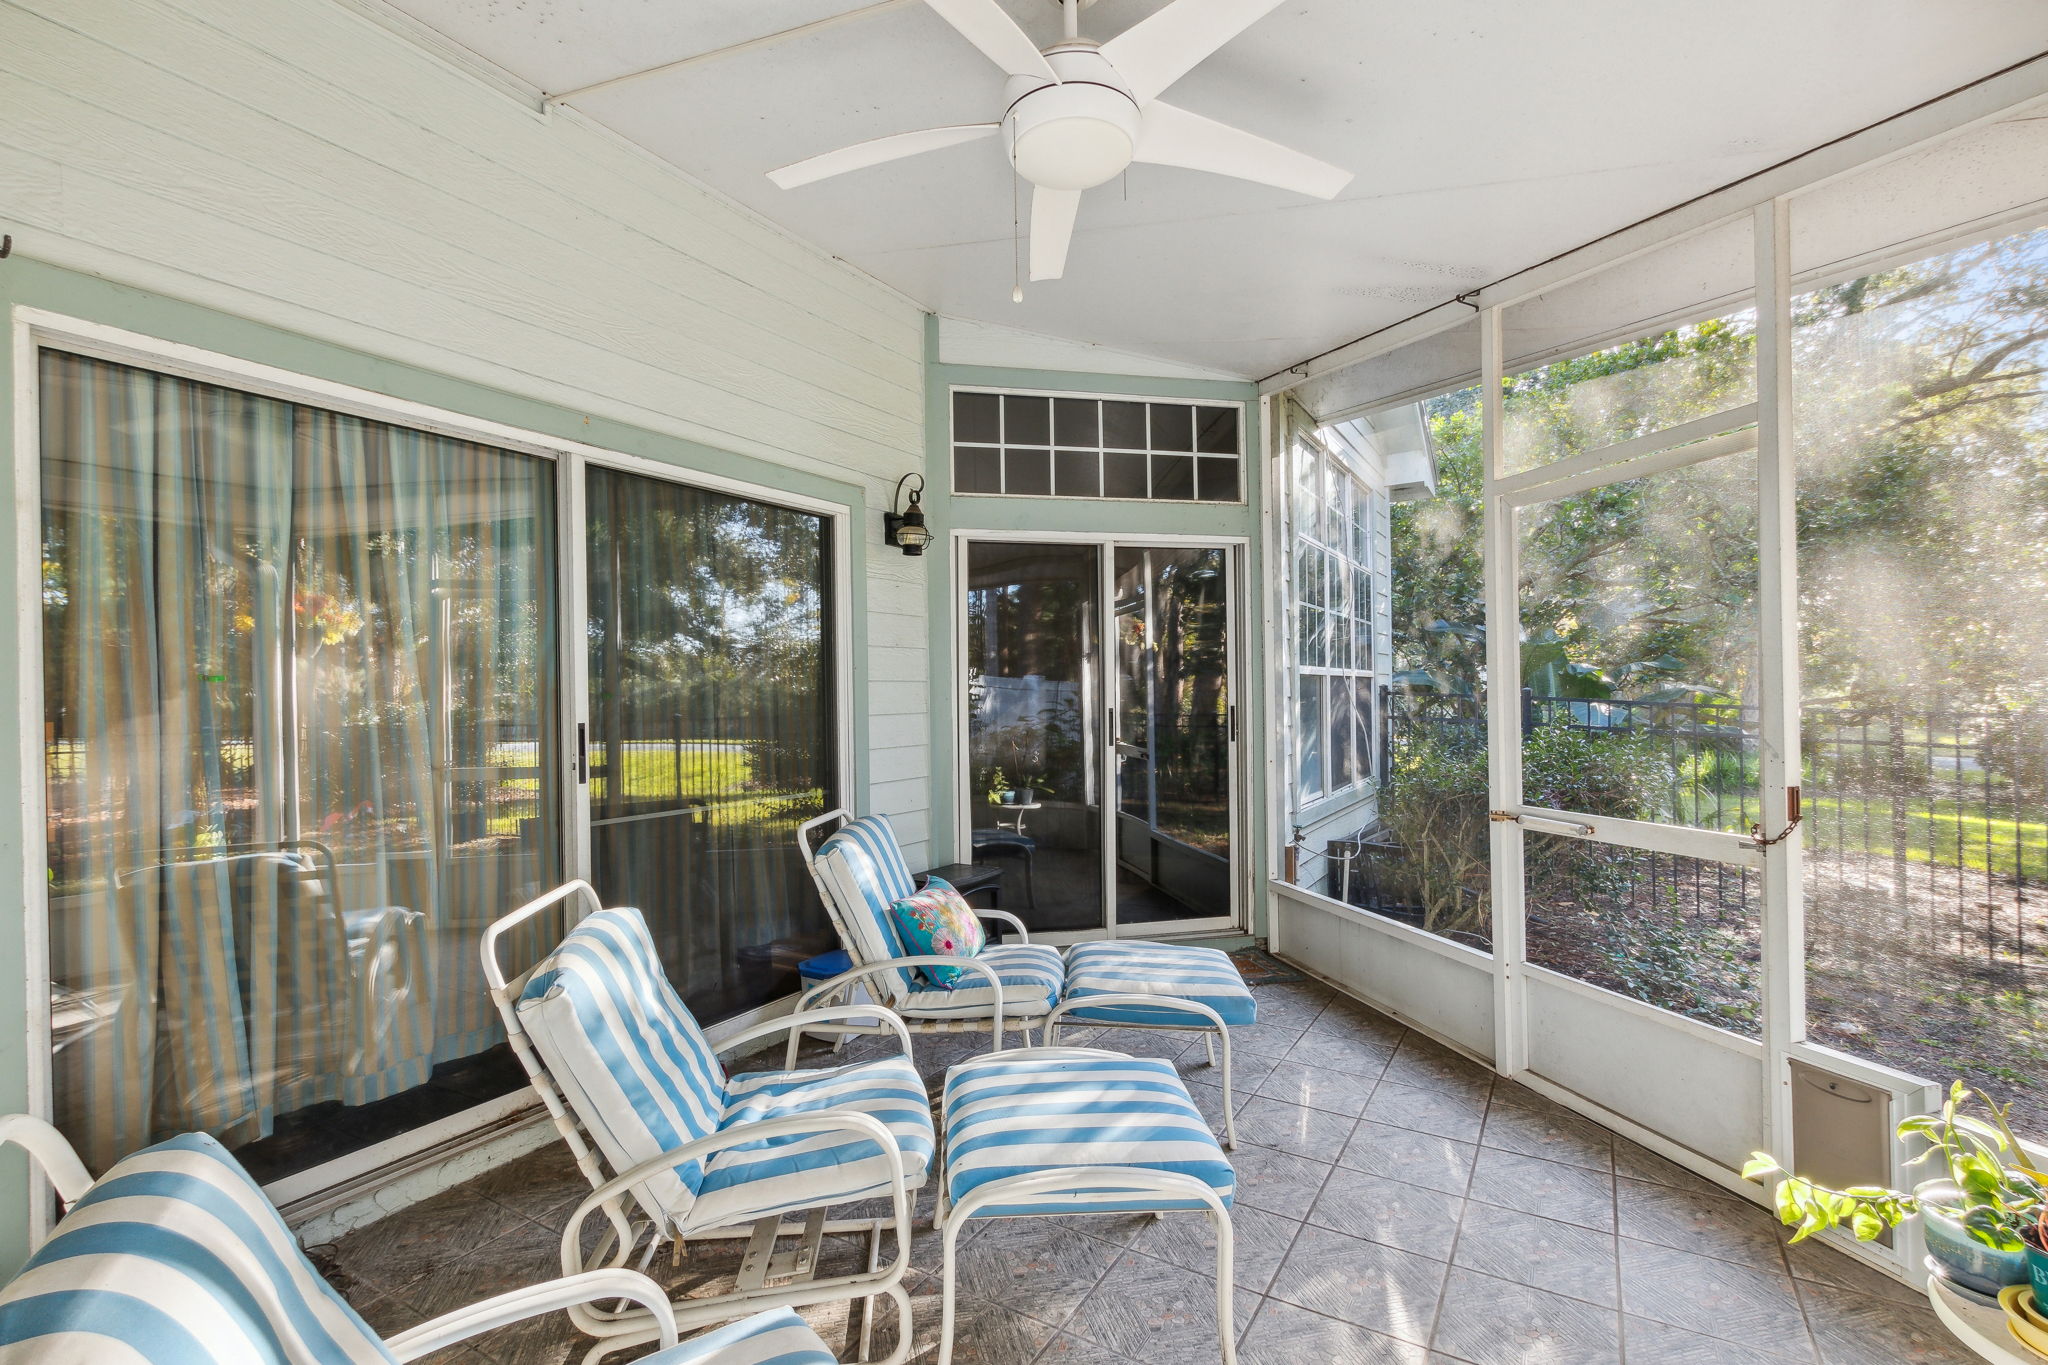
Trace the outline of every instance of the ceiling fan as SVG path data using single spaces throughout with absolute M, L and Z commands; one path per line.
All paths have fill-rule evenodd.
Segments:
M 1062 0 L 1065 38 L 1041 51 L 995 0 L 924 0 L 1010 77 L 999 121 L 933 128 L 877 138 L 771 170 L 768 178 L 784 189 L 1001 133 L 1014 170 L 1033 186 L 1030 223 L 1030 278 L 1035 281 L 1062 277 L 1081 193 L 1114 178 L 1135 161 L 1208 171 L 1329 200 L 1352 179 L 1351 173 L 1282 145 L 1163 102 L 1156 96 L 1282 0 L 1176 0 L 1104 44 L 1079 37 L 1079 10 L 1094 0 Z

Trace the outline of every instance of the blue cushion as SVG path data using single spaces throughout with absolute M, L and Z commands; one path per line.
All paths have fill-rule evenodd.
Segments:
M 1049 1012 L 1059 996 L 1064 980 L 1064 966 L 1058 950 L 1044 944 L 1012 943 L 986 946 L 975 958 L 994 972 L 1000 984 L 1006 1028 L 1025 1018 L 1038 1018 Z M 894 1004 L 898 1013 L 910 1019 L 985 1018 L 991 1015 L 994 995 L 980 971 L 958 968 L 960 979 L 951 989 L 924 988 L 903 997 Z
M 1228 1208 L 1234 1192 L 1234 1171 L 1170 1061 L 1081 1048 L 1037 1048 L 987 1053 L 951 1067 L 944 1086 L 947 1194 L 955 1202 L 974 1189 L 1005 1177 L 1062 1167 L 1135 1167 L 1190 1175 L 1209 1185 Z M 1110 1189 L 1034 1196 L 1026 1203 L 986 1205 L 973 1216 L 987 1217 L 1208 1208 L 1203 1200 Z
M 1065 1000 L 1070 1002 L 1105 994 L 1140 994 L 1195 1001 L 1215 1010 L 1227 1026 L 1247 1026 L 1256 1022 L 1256 1001 L 1227 952 L 1194 946 L 1118 941 L 1080 943 L 1067 950 Z M 1068 1012 L 1062 1020 L 1119 1025 L 1147 1024 L 1198 1028 L 1209 1026 L 1199 1015 L 1162 1006 L 1110 1005 L 1090 1009 L 1084 1005 Z
M 722 1151 L 711 1159 L 686 1230 L 747 1222 L 772 1212 L 854 1201 L 888 1193 L 892 1164 L 873 1140 L 845 1132 L 820 1132 L 769 1138 Z M 860 1113 L 878 1120 L 892 1133 L 901 1149 L 907 1180 L 913 1188 L 922 1182 L 935 1150 L 934 1126 L 924 1082 L 909 1060 L 901 1056 L 835 1068 L 748 1073 L 731 1077 L 721 1131 L 744 1129 L 747 1125 L 829 1111 Z
M 754 1315 L 641 1359 L 641 1365 L 838 1365 L 838 1359 L 792 1309 L 782 1308 Z
M 888 816 L 876 815 L 855 820 L 841 827 L 820 845 L 814 858 L 829 909 L 850 953 L 863 965 L 905 955 L 890 909 L 894 902 L 914 894 L 917 889 Z M 896 969 L 879 975 L 892 999 L 918 988 L 913 969 Z
M 221 1144 L 209 1136 L 192 1133 L 134 1153 L 111 1167 L 58 1224 L 52 1236 L 0 1294 L 0 1361 L 10 1365 L 104 1365 L 112 1359 L 178 1365 L 233 1359 L 275 1365 L 391 1365 L 395 1358 L 348 1304 L 322 1280 L 269 1200 Z
M 639 910 L 615 907 L 587 916 L 533 973 L 516 1008 L 549 1074 L 615 1170 L 621 1171 L 716 1131 L 725 1106 L 725 1072 L 695 1021 L 666 978 Z M 663 1221 L 684 1211 L 702 1181 L 702 1165 L 694 1161 L 647 1180 L 635 1193 L 651 1216 Z

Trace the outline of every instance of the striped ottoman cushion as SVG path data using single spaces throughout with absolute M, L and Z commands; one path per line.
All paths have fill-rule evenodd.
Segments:
M 52 1236 L 0 1295 L 0 1362 L 12 1365 L 191 1365 L 229 1360 L 252 1365 L 390 1365 L 396 1359 L 308 1261 L 276 1209 L 223 1146 L 209 1135 L 181 1136 L 126 1157 L 107 1171 L 58 1224 Z
M 739 1224 L 775 1212 L 857 1200 L 888 1193 L 893 1164 L 873 1141 L 841 1130 L 766 1139 L 719 1152 L 706 1165 L 699 1199 L 691 1211 L 684 1230 Z M 751 1124 L 824 1112 L 860 1113 L 879 1120 L 898 1139 L 909 1186 L 920 1185 L 935 1150 L 934 1128 L 924 1082 L 908 1059 L 897 1057 L 830 1069 L 748 1073 L 730 1077 L 720 1132 L 731 1131 Z
M 763 1312 L 643 1358 L 640 1365 L 838 1365 L 838 1359 L 793 1310 L 784 1308 Z
M 1256 1022 L 1256 1002 L 1227 953 L 1211 948 L 1123 941 L 1079 943 L 1068 950 L 1065 999 L 1070 1002 L 1105 994 L 1146 994 L 1194 1001 L 1215 1010 L 1227 1026 L 1247 1026 Z M 1084 1005 L 1069 1011 L 1062 1019 L 1102 1024 L 1131 1025 L 1203 1026 L 1198 1016 L 1164 1007 L 1114 1005 L 1091 1009 Z
M 950 1068 L 944 1089 L 947 1194 L 955 1203 L 975 1188 L 1006 1177 L 1063 1167 L 1135 1167 L 1188 1174 L 1210 1185 L 1228 1207 L 1234 1190 L 1234 1171 L 1170 1062 L 1084 1048 L 1036 1048 L 987 1053 Z M 1108 1190 L 1034 1196 L 1029 1204 L 987 1205 L 975 1217 L 1207 1208 L 1200 1199 L 1174 1200 L 1153 1192 Z

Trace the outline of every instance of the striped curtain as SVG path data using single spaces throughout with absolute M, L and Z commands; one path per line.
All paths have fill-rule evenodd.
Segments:
M 552 468 L 542 460 L 49 350 L 41 356 L 44 500 L 44 609 L 54 1094 L 58 1121 L 96 1169 L 169 1134 L 200 1129 L 242 1147 L 314 1104 L 367 1104 L 425 1084 L 436 1064 L 473 1056 L 501 1041 L 475 963 L 480 927 L 560 875 Z

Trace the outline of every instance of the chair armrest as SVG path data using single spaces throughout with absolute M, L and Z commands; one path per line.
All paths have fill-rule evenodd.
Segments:
M 911 1057 L 912 1045 L 908 1030 L 900 1016 L 886 1007 L 874 1004 L 860 1005 L 856 1004 L 821 1008 L 782 1016 L 747 1028 L 720 1043 L 717 1050 L 723 1052 L 758 1038 L 816 1024 L 855 1018 L 873 1018 L 887 1024 L 900 1038 L 906 1059 Z
M 992 1050 L 1002 1051 L 1003 1016 L 1002 983 L 992 968 L 976 957 L 955 957 L 943 955 L 916 955 L 896 957 L 862 964 L 805 992 L 799 999 L 798 1008 L 801 1012 L 815 1000 L 827 997 L 836 990 L 854 982 L 893 968 L 925 966 L 947 966 L 977 971 L 986 979 L 993 996 L 991 1011 L 994 1043 Z
M 413 1361 L 493 1329 L 536 1316 L 601 1299 L 623 1298 L 645 1307 L 656 1321 L 662 1349 L 675 1345 L 678 1339 L 674 1312 L 667 1295 L 655 1281 L 638 1271 L 614 1268 L 589 1271 L 510 1291 L 440 1316 L 389 1339 L 384 1344 L 400 1362 Z
M 890 1160 L 893 1191 L 903 1228 L 899 1241 L 902 1263 L 908 1264 L 908 1201 L 907 1176 L 900 1142 L 888 1128 L 870 1115 L 854 1112 L 826 1111 L 752 1123 L 686 1143 L 633 1166 L 600 1186 L 575 1209 L 565 1224 L 561 1245 L 564 1270 L 572 1275 L 582 1269 L 581 1228 L 589 1214 L 614 1200 L 648 1178 L 688 1162 L 736 1147 L 747 1146 L 776 1138 L 814 1136 L 835 1131 L 856 1134 L 875 1142 Z M 631 1247 L 621 1244 L 619 1255 L 630 1254 Z
M 44 1175 L 65 1207 L 72 1205 L 91 1188 L 93 1179 L 63 1134 L 51 1124 L 28 1114 L 16 1113 L 0 1116 L 0 1144 L 12 1143 L 24 1149 Z
M 979 918 L 1001 920 L 1015 927 L 1019 942 L 1027 944 L 1030 942 L 1028 929 L 1020 918 L 1009 912 L 998 909 L 983 909 L 971 907 Z

